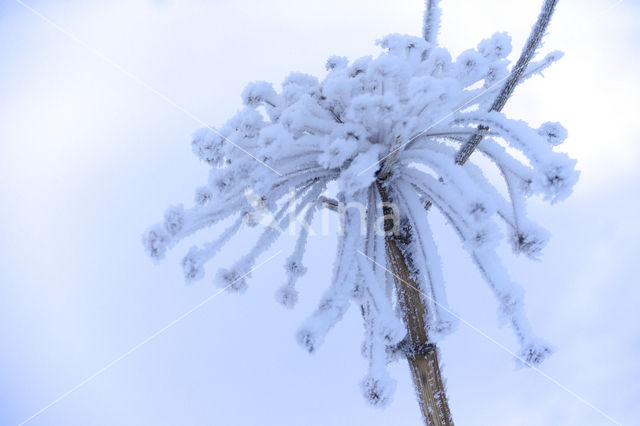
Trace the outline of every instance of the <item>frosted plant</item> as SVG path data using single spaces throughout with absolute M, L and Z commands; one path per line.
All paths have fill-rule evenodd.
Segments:
M 377 41 L 383 53 L 350 61 L 335 56 L 328 59 L 324 79 L 292 72 L 277 91 L 269 82 L 251 82 L 242 93 L 244 107 L 218 129 L 205 128 L 195 132 L 191 146 L 197 157 L 211 166 L 208 184 L 196 190 L 194 207 L 173 206 L 165 214 L 163 222 L 146 231 L 142 241 L 153 259 L 162 259 L 167 249 L 199 230 L 233 217 L 231 224 L 215 241 L 189 250 L 182 262 L 187 282 L 203 278 L 204 267 L 243 226 L 255 226 L 261 212 L 273 212 L 272 225 L 262 230 L 256 244 L 231 267 L 217 272 L 217 282 L 235 291 L 243 291 L 257 258 L 267 250 L 298 215 L 308 224 L 321 207 L 340 211 L 344 231 L 339 236 L 333 275 L 317 308 L 299 330 L 296 338 L 310 353 L 319 349 L 326 335 L 353 303 L 361 309 L 366 334 L 362 351 L 370 366 L 361 386 L 366 398 L 377 406 L 389 403 L 395 386 L 385 366 L 403 353 L 411 361 L 432 354 L 438 339 L 452 330 L 456 322 L 447 304 L 439 257 L 428 219 L 428 208 L 436 208 L 445 216 L 499 301 L 501 315 L 512 325 L 521 347 L 521 356 L 527 363 L 538 364 L 551 350 L 533 334 L 523 312 L 522 290 L 510 280 L 495 251 L 505 228 L 513 251 L 536 259 L 549 235 L 526 216 L 526 198 L 537 194 L 553 203 L 568 196 L 578 176 L 572 159 L 554 149 L 568 134 L 559 123 L 545 123 L 537 129 L 499 112 L 517 84 L 542 71 L 562 56 L 555 51 L 536 63 L 531 61 L 557 2 L 547 0 L 517 65 L 509 68 L 510 36 L 499 32 L 453 59 L 448 51 L 436 44 L 440 11 L 436 1 L 427 1 L 423 38 L 393 33 Z M 285 264 L 286 281 L 276 292 L 277 301 L 290 308 L 298 300 L 297 282 L 307 272 L 302 260 L 310 231 L 303 227 Z M 487 171 L 468 159 L 474 149 L 491 161 L 505 180 L 509 195 L 504 195 L 489 181 Z M 391 206 L 399 213 L 385 234 L 376 228 L 377 218 L 389 216 Z M 364 205 L 365 229 L 361 230 L 361 212 L 346 205 Z M 325 196 L 329 184 L 337 188 L 332 199 Z M 417 287 L 413 291 L 400 282 Z

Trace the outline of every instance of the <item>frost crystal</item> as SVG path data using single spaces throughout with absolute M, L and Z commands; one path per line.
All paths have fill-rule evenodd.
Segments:
M 343 232 L 339 235 L 336 259 L 329 285 L 318 306 L 296 334 L 297 341 L 310 352 L 318 350 L 331 328 L 342 318 L 353 302 L 362 312 L 365 333 L 363 352 L 370 365 L 361 387 L 367 399 L 375 405 L 385 405 L 391 399 L 395 385 L 385 369 L 406 333 L 389 278 L 384 235 L 377 231 L 379 219 L 392 210 L 399 213 L 400 221 L 389 226 L 400 233 L 403 253 L 428 308 L 425 320 L 430 339 L 436 341 L 455 327 L 456 319 L 448 308 L 440 259 L 424 205 L 438 209 L 447 219 L 499 301 L 501 314 L 516 332 L 524 359 L 535 365 L 551 351 L 534 336 L 524 315 L 521 289 L 510 280 L 495 251 L 505 226 L 514 251 L 537 259 L 549 236 L 526 217 L 526 198 L 536 194 L 552 202 L 568 197 L 578 177 L 572 158 L 553 150 L 568 134 L 559 123 L 546 123 L 537 129 L 489 108 L 510 72 L 507 56 L 511 50 L 510 36 L 499 32 L 453 59 L 448 51 L 436 45 L 437 19 L 425 23 L 425 38 L 393 34 L 378 41 L 383 51 L 378 57 L 363 57 L 352 62 L 333 55 L 326 63 L 327 74 L 322 79 L 299 73 L 289 74 L 278 91 L 268 82 L 251 82 L 241 94 L 245 106 L 217 130 L 207 128 L 195 132 L 191 146 L 196 156 L 212 167 L 207 185 L 197 189 L 193 208 L 171 207 L 162 222 L 143 234 L 143 244 L 150 257 L 161 260 L 167 249 L 189 235 L 227 219 L 236 218 L 217 240 L 199 248 L 192 248 L 182 262 L 186 281 L 190 282 L 204 277 L 203 267 L 246 222 L 261 223 L 270 218 L 254 246 L 232 266 L 217 273 L 217 283 L 232 290 L 243 291 L 257 260 L 300 215 L 310 224 L 316 211 L 324 206 L 342 213 Z M 302 261 L 310 231 L 303 227 L 285 264 L 286 282 L 276 291 L 276 300 L 291 308 L 299 298 L 296 282 L 308 271 Z M 476 153 L 490 159 L 504 177 L 509 193 L 505 197 L 490 183 L 485 171 L 474 160 L 456 165 L 457 156 L 466 139 L 483 131 Z M 562 55 L 556 52 L 542 61 L 528 64 L 522 79 L 536 74 Z M 331 201 L 323 196 L 329 184 L 338 190 Z M 440 14 L 435 2 L 428 2 L 429 13 Z M 364 209 L 338 207 L 360 205 Z

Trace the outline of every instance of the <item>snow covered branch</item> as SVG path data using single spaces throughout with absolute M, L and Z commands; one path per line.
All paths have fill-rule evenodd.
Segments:
M 545 0 L 540 14 L 533 28 L 517 62 L 512 70 L 501 91 L 492 104 L 489 111 L 501 111 L 504 106 L 525 73 L 528 65 L 532 59 L 541 43 L 543 37 L 547 29 L 556 6 L 558 0 Z M 463 146 L 456 157 L 456 163 L 462 165 L 467 161 L 470 156 L 482 139 L 482 135 L 476 134 L 471 137 Z M 486 126 L 480 125 L 478 130 L 487 130 Z
M 427 43 L 435 47 L 437 44 L 437 38 L 440 26 L 441 8 L 440 10 L 439 4 L 440 0 L 425 0 L 425 7 L 423 29 L 423 37 Z

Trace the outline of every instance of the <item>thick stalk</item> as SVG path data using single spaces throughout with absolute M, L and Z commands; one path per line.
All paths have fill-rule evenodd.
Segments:
M 427 308 L 418 289 L 418 285 L 411 277 L 409 265 L 411 260 L 407 259 L 400 247 L 406 246 L 407 242 L 403 236 L 389 233 L 385 240 L 386 255 L 394 277 L 396 292 L 404 323 L 407 331 L 407 335 L 401 346 L 408 361 L 423 418 L 427 426 L 453 426 L 453 424 L 439 365 L 436 345 L 429 342 L 428 333 L 428 326 L 425 320 L 427 316 Z M 379 185 L 380 194 L 383 201 L 390 201 L 383 187 Z M 393 229 L 393 224 L 385 223 L 385 229 Z
M 421 411 L 426 425 L 448 426 L 453 424 L 440 371 L 436 346 L 428 341 L 427 328 L 424 320 L 426 313 L 426 307 L 417 291 L 417 285 L 409 276 L 409 270 L 403 255 L 392 235 L 391 236 L 386 238 L 386 252 L 394 276 L 398 301 L 401 307 L 403 319 L 407 329 L 407 340 L 404 347 L 415 387 Z

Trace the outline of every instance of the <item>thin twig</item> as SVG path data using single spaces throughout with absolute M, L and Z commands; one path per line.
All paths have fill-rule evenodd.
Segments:
M 543 5 L 542 10 L 531 32 L 527 42 L 517 62 L 499 95 L 495 99 L 489 111 L 501 111 L 514 90 L 539 46 L 549 24 L 558 0 L 546 0 Z M 484 136 L 480 134 L 474 134 L 463 146 L 457 154 L 455 163 L 463 166 Z M 486 126 L 480 125 L 477 130 L 489 130 Z
M 440 0 L 425 0 L 425 9 L 423 27 L 423 37 L 432 47 L 437 45 L 437 37 L 440 25 L 440 16 L 441 12 L 438 4 Z
M 318 200 L 324 208 L 337 212 L 339 211 L 339 201 L 338 201 L 334 199 L 323 196 L 320 196 Z

